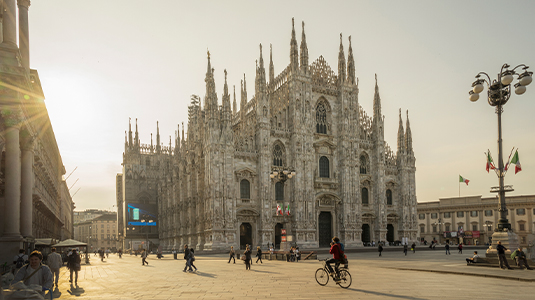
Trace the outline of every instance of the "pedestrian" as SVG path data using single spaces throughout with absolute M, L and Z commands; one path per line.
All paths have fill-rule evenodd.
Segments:
M 195 266 L 193 262 L 195 261 L 195 257 L 194 250 L 193 248 L 190 248 L 190 264 L 194 269 L 195 267 L 195 272 L 197 271 L 197 267 Z
M 69 282 L 71 282 L 72 284 L 73 278 L 73 272 L 75 276 L 75 285 L 77 285 L 78 273 L 81 269 L 81 259 L 79 254 L 78 254 L 76 249 L 72 249 L 72 252 L 68 255 L 67 260 L 67 267 L 69 268 L 70 272 L 70 278 Z
M 406 242 L 403 246 L 403 251 L 406 257 L 408 250 L 408 246 Z
M 478 256 L 477 251 L 474 251 L 474 253 L 473 257 L 467 258 L 466 259 L 467 264 L 477 263 L 477 261 L 479 257 L 479 254 Z
M 172 248 L 172 250 L 173 256 L 176 261 L 177 258 L 177 252 L 175 248 Z
M 42 290 L 51 289 L 53 285 L 53 276 L 48 266 L 41 264 L 43 258 L 42 253 L 36 250 L 30 253 L 29 259 L 29 263 L 24 265 L 18 271 L 15 275 L 13 280 L 12 280 L 11 284 L 21 281 L 28 286 L 32 284 L 36 284 L 42 286 Z M 45 295 L 42 292 L 41 295 Z
M 235 253 L 233 246 L 232 245 L 229 253 L 229 257 L 230 255 L 228 263 L 230 263 L 231 260 L 233 260 L 235 265 Z
M 189 270 L 187 271 L 193 272 L 193 270 L 191 266 L 191 254 L 190 249 L 189 249 L 187 244 L 185 245 L 184 246 L 184 260 L 186 260 L 185 267 L 183 270 L 183 272 L 186 272 L 189 267 Z
M 297 263 L 300 259 L 300 254 L 299 247 L 296 247 L 295 250 L 296 261 Z
M 532 270 L 532 268 L 528 265 L 525 253 L 523 252 L 523 248 L 519 246 L 518 250 L 515 251 L 512 256 L 513 259 L 516 259 L 517 265 L 522 269 L 524 269 L 523 265 L 525 265 L 525 268 Z
M 512 269 L 509 265 L 505 256 L 505 250 L 507 250 L 507 248 L 502 245 L 500 240 L 496 243 L 498 244 L 496 248 L 498 253 L 499 263 L 499 265 L 501 269 L 505 269 L 506 266 L 507 268 L 508 269 Z
M 148 254 L 146 250 L 144 249 L 143 248 L 141 255 L 142 261 L 142 265 L 143 267 L 146 263 L 147 265 L 149 264 L 146 260 L 148 256 Z
M 47 264 L 49 267 L 52 273 L 55 278 L 55 287 L 58 288 L 59 274 L 60 269 L 63 264 L 63 262 L 61 256 L 56 252 L 56 248 L 54 247 L 52 248 L 51 249 L 52 253 L 47 257 Z
M 451 255 L 450 250 L 449 244 L 447 242 L 445 245 L 446 255 L 449 255 L 447 254 Z
M 97 254 L 97 250 L 94 251 L 94 255 L 96 258 Z
M 250 270 L 251 268 L 251 260 L 252 262 L 251 255 L 251 251 L 249 247 L 250 246 L 246 246 L 245 253 L 244 251 L 245 259 L 246 270 Z
M 256 263 L 258 263 L 259 259 L 261 263 L 263 263 L 262 260 L 262 251 L 260 247 L 258 245 L 257 250 L 256 256 L 257 258 Z
M 411 246 L 411 250 L 412 250 L 414 254 L 415 252 L 416 244 L 413 242 Z
M 13 273 L 15 274 L 24 265 L 29 263 L 29 259 L 27 255 L 26 256 L 25 251 L 24 249 L 20 249 L 19 252 L 19 254 L 15 256 L 13 261 L 14 267 Z
M 271 243 L 273 249 L 275 249 L 275 246 L 273 242 L 272 241 L 272 245 Z
M 379 244 L 378 248 L 379 256 L 379 257 L 382 256 L 383 247 L 382 244 Z
M 270 249 L 270 254 L 274 254 L 274 249 L 275 248 L 271 247 L 270 247 L 269 251 Z
M 462 243 L 459 243 L 458 248 L 458 253 L 461 254 L 462 254 L 462 251 L 463 247 Z

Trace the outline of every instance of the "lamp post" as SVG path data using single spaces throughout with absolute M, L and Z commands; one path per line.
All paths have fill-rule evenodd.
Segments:
M 272 167 L 272 170 L 270 174 L 270 178 L 275 182 L 277 181 L 282 183 L 282 187 L 284 187 L 284 183 L 289 179 L 296 175 L 296 174 L 295 170 L 294 170 L 280 166 L 278 167 Z M 280 249 L 283 250 L 287 250 L 290 241 L 282 241 L 281 239 Z M 282 213 L 283 217 L 283 225 L 287 221 L 285 215 L 284 217 L 284 212 Z M 276 196 L 276 201 L 281 201 L 277 199 L 277 194 Z M 281 191 L 284 192 L 284 190 Z M 282 240 L 282 235 L 281 238 Z
M 147 254 L 150 251 L 148 235 L 149 234 L 148 232 L 148 228 L 149 228 L 147 224 L 153 222 L 153 220 L 141 220 L 142 223 L 145 223 L 146 238 Z
M 510 65 L 504 64 L 501 68 L 498 78 L 491 81 L 490 77 L 486 72 L 481 72 L 476 75 L 476 80 L 472 83 L 473 90 L 469 92 L 469 98 L 473 103 L 479 99 L 479 95 L 484 89 L 483 83 L 486 83 L 488 91 L 488 101 L 489 105 L 496 107 L 495 111 L 498 116 L 498 169 L 496 172 L 499 179 L 499 187 L 491 187 L 491 192 L 497 192 L 499 196 L 499 206 L 500 218 L 495 231 L 500 231 L 502 232 L 511 230 L 511 225 L 508 221 L 506 213 L 505 192 L 513 191 L 512 186 L 504 187 L 504 176 L 505 178 L 502 148 L 502 133 L 501 118 L 503 110 L 503 106 L 507 103 L 511 95 L 511 84 L 516 74 L 519 82 L 514 85 L 516 95 L 522 95 L 526 90 L 526 86 L 532 82 L 532 76 L 533 72 L 528 71 L 528 66 L 521 64 L 510 70 Z M 523 69 L 519 75 L 516 70 L 520 68 Z

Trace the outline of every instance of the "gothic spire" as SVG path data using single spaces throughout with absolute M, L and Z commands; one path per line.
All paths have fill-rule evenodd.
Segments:
M 205 104 L 205 107 L 210 110 L 210 109 L 215 110 L 213 109 L 217 109 L 217 95 L 215 89 L 215 83 L 213 74 L 214 70 L 211 66 L 210 57 L 210 53 L 211 52 L 207 51 L 207 61 L 208 59 L 207 67 L 207 71 L 205 79 L 206 87 L 206 96 L 205 96 L 207 100 Z
M 266 83 L 265 72 L 264 64 L 263 60 L 262 51 L 262 45 L 261 43 L 259 47 L 260 49 L 259 65 L 257 67 L 255 92 L 257 95 L 263 91 Z
M 405 146 L 407 153 L 411 153 L 413 152 L 412 141 L 412 135 L 410 127 L 408 112 L 408 109 L 407 111 L 406 129 L 405 140 Z
M 180 137 L 180 124 L 178 124 L 177 127 L 178 128 L 177 133 L 177 144 L 179 148 L 181 140 Z
M 352 48 L 351 41 L 351 36 L 349 36 L 349 42 L 348 57 L 347 76 L 347 80 L 349 84 L 354 85 L 355 83 L 355 65 Z
M 340 33 L 340 43 L 338 61 L 338 77 L 339 83 L 341 86 L 344 82 L 346 78 L 346 64 L 343 46 L 342 39 L 342 33 Z
M 233 111 L 233 114 L 236 114 L 237 110 L 236 94 L 235 89 L 235 85 L 233 85 L 233 109 L 232 107 Z
M 185 142 L 184 127 L 184 122 L 182 122 L 182 142 Z
M 272 46 L 270 43 L 270 56 L 269 73 L 269 82 L 271 85 L 274 81 L 274 68 L 272 56 Z
M 297 43 L 295 33 L 294 22 L 294 18 L 292 18 L 292 28 L 291 45 L 290 62 L 292 71 L 293 70 L 297 70 L 299 66 L 299 56 Z
M 404 134 L 403 123 L 401 113 L 401 107 L 399 110 L 399 125 L 398 129 L 397 148 L 398 149 L 397 151 L 398 155 L 405 152 L 404 150 L 405 148 L 405 141 Z
M 156 148 L 159 153 L 160 147 L 160 138 L 159 127 L 159 123 L 157 120 L 157 129 L 156 144 Z M 152 133 L 151 135 L 151 140 L 152 138 Z
M 382 116 L 381 111 L 381 102 L 377 80 L 377 74 L 375 74 L 375 90 L 373 106 L 374 114 L 374 119 L 381 120 Z
M 138 130 L 137 117 L 136 119 L 136 123 L 135 138 L 134 143 L 136 147 L 139 147 L 139 137 Z
M 244 77 L 242 81 L 242 89 L 240 105 L 240 110 L 244 110 L 247 102 L 247 94 L 246 81 L 245 74 L 244 72 Z
M 304 26 L 304 20 L 302 23 L 302 37 L 300 49 L 301 51 L 300 57 L 301 63 L 301 68 L 305 73 L 308 66 L 308 51 Z
M 132 146 L 132 134 L 131 123 L 131 119 L 129 116 L 129 124 L 128 139 L 128 144 L 131 148 Z
M 224 92 L 222 98 L 222 106 L 224 117 L 224 119 L 229 120 L 230 120 L 231 109 L 230 100 L 230 96 L 228 92 L 227 76 L 227 72 L 225 68 L 224 72 L 225 76 L 224 87 Z
M 152 153 L 153 145 L 153 135 L 151 132 L 151 146 L 150 147 Z

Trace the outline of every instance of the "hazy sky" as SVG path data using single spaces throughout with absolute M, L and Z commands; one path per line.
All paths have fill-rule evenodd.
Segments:
M 347 57 L 348 38 L 351 34 L 360 92 L 359 103 L 370 116 L 373 111 L 374 74 L 377 73 L 385 123 L 385 139 L 392 149 L 397 149 L 398 110 L 409 111 L 417 169 L 416 176 L 417 199 L 421 202 L 459 195 L 459 174 L 470 180 L 470 185 L 461 185 L 461 195 L 490 195 L 489 188 L 498 184 L 496 174 L 486 174 L 484 152 L 489 148 L 497 162 L 497 116 L 484 98 L 473 104 L 467 99 L 475 74 L 482 70 L 495 78 L 503 63 L 532 65 L 534 71 L 535 28 L 532 23 L 535 16 L 535 1 L 170 1 L 111 0 L 73 1 L 33 1 L 30 10 L 30 27 L 31 67 L 38 70 L 46 98 L 46 103 L 67 173 L 78 168 L 68 181 L 69 187 L 79 178 L 71 192 L 81 188 L 74 198 L 77 210 L 89 208 L 115 209 L 115 175 L 120 172 L 124 145 L 124 131 L 128 129 L 128 117 L 138 118 L 141 143 L 150 143 L 150 133 L 156 133 L 156 121 L 160 122 L 161 141 L 167 145 L 178 124 L 186 121 L 190 94 L 205 94 L 206 50 L 210 50 L 220 103 L 223 86 L 223 70 L 227 68 L 230 90 L 236 84 L 239 93 L 240 80 L 246 73 L 249 99 L 254 95 L 255 60 L 259 58 L 259 43 L 263 45 L 265 63 L 269 63 L 269 44 L 273 44 L 273 57 L 276 75 L 289 64 L 291 20 L 295 16 L 298 44 L 301 39 L 301 21 L 305 22 L 310 64 L 322 55 L 336 73 L 340 32 L 343 36 L 344 49 Z M 534 140 L 535 84 L 531 84 L 523 96 L 513 96 L 504 108 L 503 121 L 504 152 L 508 154 L 513 146 L 518 147 L 523 171 L 515 175 L 513 171 L 507 174 L 506 184 L 514 184 L 515 194 L 534 194 L 535 162 L 535 144 Z

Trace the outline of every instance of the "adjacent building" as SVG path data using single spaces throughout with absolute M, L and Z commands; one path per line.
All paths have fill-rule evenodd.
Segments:
M 57 240 L 73 238 L 73 213 L 74 205 L 64 178 L 65 170 L 44 100 L 45 99 L 37 71 L 30 68 L 28 11 L 30 4 L 30 0 L 2 0 L 1 4 L 0 21 L 0 147 L 1 154 L 0 167 L 0 261 L 8 261 L 21 248 L 32 250 L 36 238 L 51 238 Z
M 100 249 L 109 249 L 113 251 L 122 248 L 122 245 L 118 244 L 117 223 L 117 214 L 113 212 L 106 212 L 93 218 L 85 220 L 75 224 L 75 240 L 77 240 L 88 244 L 88 248 L 90 252 Z
M 204 250 L 217 250 L 254 245 L 279 244 L 284 238 L 305 248 L 329 246 L 332 236 L 339 236 L 346 246 L 359 246 L 372 241 L 416 241 L 418 230 L 416 215 L 415 158 L 408 115 L 404 125 L 400 111 L 396 152 L 384 141 L 384 117 L 381 111 L 381 99 L 376 77 L 374 98 L 364 101 L 373 101 L 373 113 L 369 117 L 360 105 L 358 79 L 355 74 L 356 67 L 350 37 L 347 57 L 341 34 L 336 74 L 322 56 L 310 64 L 303 22 L 301 42 L 298 46 L 293 20 L 289 53 L 290 63 L 276 75 L 271 49 L 267 75 L 261 45 L 254 83 L 254 96 L 249 98 L 245 74 L 239 88 L 239 111 L 235 89 L 231 100 L 226 69 L 221 105 L 216 92 L 212 59 L 208 52 L 206 71 L 206 91 L 203 101 L 199 96 L 192 95 L 186 138 L 183 125 L 176 131 L 174 145 L 170 137 L 168 146 L 163 146 L 157 124 L 156 143 L 141 144 L 137 128 L 133 137 L 131 126 L 125 136 L 125 150 L 123 154 L 123 171 L 116 179 L 120 230 L 125 242 L 143 239 L 143 232 L 153 242 L 157 242 L 164 249 L 178 248 L 185 244 Z
M 467 196 L 463 197 L 442 198 L 437 201 L 418 203 L 417 208 L 418 214 L 419 240 L 431 242 L 435 240 L 442 244 L 446 242 L 472 244 L 483 244 L 490 243 L 492 235 L 500 217 L 498 210 L 498 197 Z M 507 213 L 508 219 L 513 231 L 518 235 L 520 245 L 526 247 L 535 240 L 535 195 L 525 195 L 511 196 L 506 196 Z

